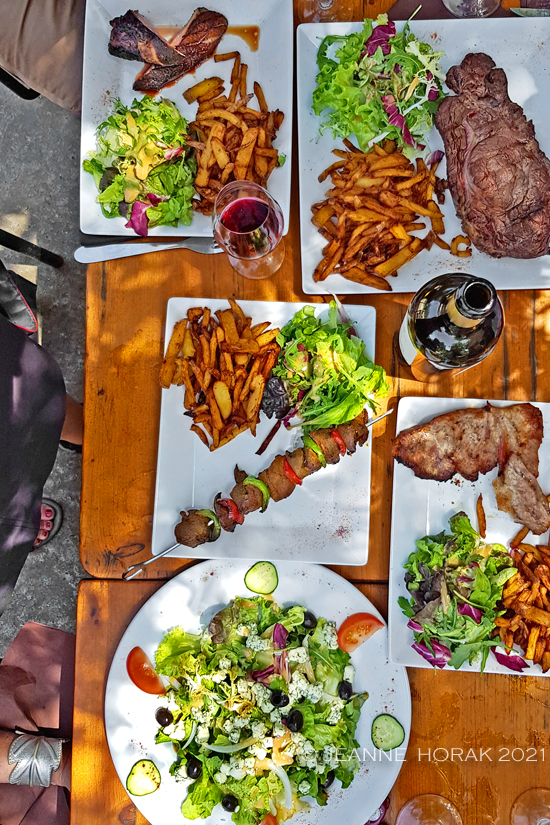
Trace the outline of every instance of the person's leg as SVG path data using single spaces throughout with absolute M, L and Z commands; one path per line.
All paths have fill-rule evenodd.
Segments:
M 27 335 L 4 318 L 0 316 L 0 616 L 6 607 L 22 567 L 39 530 L 43 486 L 54 464 L 65 414 L 65 387 L 58 365 L 48 353 L 29 339 Z
M 66 414 L 61 435 L 61 440 L 74 444 L 82 445 L 83 441 L 83 406 L 67 393 L 66 398 Z

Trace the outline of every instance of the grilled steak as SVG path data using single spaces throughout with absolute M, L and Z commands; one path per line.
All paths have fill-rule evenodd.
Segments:
M 412 469 L 417 477 L 442 481 L 449 480 L 456 472 L 472 482 L 498 465 L 500 476 L 493 482 L 498 508 L 512 515 L 516 522 L 525 525 L 538 536 L 550 527 L 549 505 L 537 481 L 538 471 L 538 452 L 543 436 L 542 414 L 539 409 L 527 403 L 498 408 L 488 405 L 482 409 L 464 409 L 438 416 L 428 423 L 401 432 L 393 442 L 392 453 L 396 460 Z
M 460 65 L 451 68 L 446 77 L 447 86 L 457 94 L 443 100 L 435 116 L 435 123 L 443 138 L 446 152 L 448 182 L 456 210 L 465 231 L 477 248 L 494 257 L 532 258 L 548 254 L 550 239 L 550 162 L 539 148 L 532 122 L 527 120 L 521 107 L 511 101 L 508 95 L 506 75 L 487 54 L 480 53 L 466 55 Z
M 174 82 L 184 75 L 195 69 L 212 56 L 228 26 L 228 20 L 222 15 L 204 8 L 198 8 L 187 23 L 171 40 L 170 47 L 176 50 L 182 60 L 169 66 L 149 65 L 136 79 L 133 86 L 134 91 L 157 91 L 164 87 L 167 83 Z
M 110 54 L 123 59 L 139 61 L 149 64 L 156 64 L 164 66 L 182 62 L 182 56 L 162 37 L 158 33 L 144 17 L 136 11 L 128 10 L 125 15 L 115 18 L 109 22 L 112 28 L 108 49 Z

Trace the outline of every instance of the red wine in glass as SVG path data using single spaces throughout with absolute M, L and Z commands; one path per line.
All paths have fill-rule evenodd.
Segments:
M 217 241 L 229 255 L 231 265 L 245 277 L 257 279 L 269 277 L 279 268 L 284 257 L 284 246 L 280 243 L 283 230 L 283 219 L 281 209 L 275 200 L 261 187 L 257 184 L 246 181 L 233 181 L 221 190 L 217 197 L 213 217 L 215 236 Z

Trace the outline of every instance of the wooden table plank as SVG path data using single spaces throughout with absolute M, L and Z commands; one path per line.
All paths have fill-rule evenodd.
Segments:
M 548 784 L 546 763 L 550 760 L 550 703 L 546 682 L 543 678 L 472 674 L 409 669 L 413 707 L 411 739 L 399 778 L 391 794 L 391 807 L 385 821 L 393 825 L 397 813 L 405 802 L 419 793 L 439 793 L 450 799 L 458 808 L 466 825 L 508 825 L 509 810 L 515 798 L 527 788 Z M 136 811 L 114 770 L 105 737 L 103 722 L 103 702 L 109 666 L 119 641 L 129 622 L 149 597 L 161 586 L 161 582 L 86 581 L 80 584 L 77 618 L 75 699 L 71 825 L 101 825 L 120 822 L 124 825 L 146 825 L 146 820 Z M 359 589 L 387 616 L 387 587 L 383 585 L 360 585 Z

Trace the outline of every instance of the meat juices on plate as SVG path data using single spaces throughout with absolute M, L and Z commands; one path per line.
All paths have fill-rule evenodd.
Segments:
M 470 52 L 459 66 L 453 66 L 447 74 L 446 83 L 457 94 L 443 99 L 435 117 L 435 123 L 444 140 L 449 188 L 464 230 L 478 249 L 494 257 L 532 258 L 548 254 L 550 239 L 550 162 L 540 149 L 532 122 L 527 120 L 521 107 L 509 99 L 506 75 L 487 54 Z

